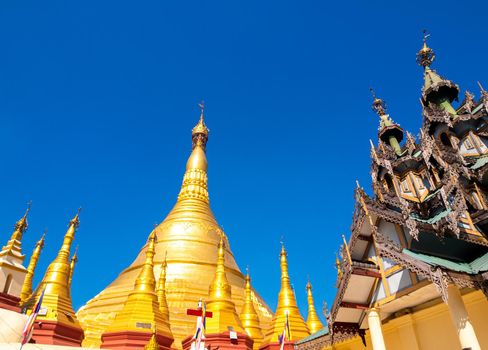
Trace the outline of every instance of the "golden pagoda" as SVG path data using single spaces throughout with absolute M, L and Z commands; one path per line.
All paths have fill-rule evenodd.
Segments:
M 34 329 L 34 338 L 52 341 L 56 344 L 63 344 L 80 345 L 83 338 L 83 332 L 73 309 L 69 286 L 70 263 L 69 259 L 71 246 L 74 239 L 76 229 L 79 225 L 79 211 L 70 222 L 68 229 L 64 237 L 62 246 L 53 262 L 49 265 L 43 278 L 32 295 L 30 299 L 26 304 L 28 309 L 31 309 L 44 290 L 44 295 L 42 303 L 43 313 L 38 315 L 36 319 L 36 323 L 43 323 L 43 329 Z
M 248 271 L 246 276 L 245 303 L 240 314 L 240 318 L 243 326 L 246 332 L 254 341 L 253 349 L 258 350 L 264 338 L 262 330 L 260 326 L 259 318 L 254 306 L 252 299 L 251 279 Z
M 192 131 L 192 151 L 187 163 L 182 185 L 176 204 L 166 218 L 154 230 L 158 238 L 156 243 L 154 260 L 156 276 L 160 273 L 161 265 L 167 253 L 166 296 L 170 313 L 171 327 L 175 340 L 174 347 L 182 349 L 181 341 L 194 332 L 195 322 L 194 318 L 186 315 L 186 310 L 193 307 L 200 298 L 207 299 L 209 283 L 215 274 L 219 241 L 222 236 L 225 244 L 224 253 L 224 263 L 227 278 L 232 291 L 232 300 L 239 311 L 245 303 L 245 279 L 234 259 L 228 240 L 215 218 L 210 208 L 207 183 L 207 161 L 205 151 L 209 133 L 204 121 L 203 107 L 199 121 Z M 121 310 L 133 286 L 134 281 L 142 267 L 145 259 L 147 245 L 142 248 L 134 262 L 126 269 L 105 289 L 80 309 L 77 314 L 85 331 L 85 339 L 83 343 L 85 347 L 100 347 L 101 335 L 112 322 L 117 312 Z M 264 328 L 268 325 L 272 317 L 272 312 L 256 293 L 253 302 Z
M 312 286 L 310 282 L 311 281 L 308 281 L 306 287 L 307 293 L 308 311 L 307 324 L 311 334 L 315 333 L 323 328 L 324 328 L 324 326 L 320 320 L 317 313 L 315 308 L 314 301 L 312 293 Z
M 32 283 L 35 270 L 41 252 L 44 246 L 45 237 L 45 233 L 43 233 L 42 237 L 36 244 L 34 249 L 27 269 L 27 273 L 23 283 L 21 292 L 20 297 L 20 302 L 23 303 L 28 300 L 32 293 L 33 288 L 32 287 Z
M 279 339 L 278 338 L 283 332 L 283 331 L 288 316 L 289 328 L 289 338 L 288 335 L 286 341 L 296 341 L 310 335 L 310 331 L 299 310 L 296 301 L 294 292 L 291 286 L 290 280 L 288 272 L 287 254 L 283 244 L 280 255 L 281 277 L 281 288 L 278 297 L 278 303 L 276 312 L 272 320 L 271 325 L 267 331 L 261 348 L 265 348 L 272 343 L 278 343 Z
M 148 247 L 144 264 L 138 275 L 134 284 L 133 290 L 129 295 L 122 310 L 118 312 L 113 323 L 107 329 L 103 336 L 103 343 L 102 347 L 106 347 L 116 349 L 119 345 L 123 348 L 135 340 L 130 338 L 134 332 L 147 333 L 153 329 L 153 333 L 164 339 L 168 349 L 173 341 L 173 338 L 168 320 L 164 319 L 159 307 L 158 299 L 156 293 L 156 283 L 154 275 L 154 266 L 153 261 L 155 253 L 155 243 L 157 239 L 156 235 L 153 231 L 148 238 Z
M 231 287 L 226 277 L 224 262 L 225 253 L 224 248 L 223 238 L 221 238 L 218 249 L 217 267 L 216 269 L 215 276 L 209 288 L 209 298 L 207 304 L 207 309 L 213 313 L 212 317 L 207 319 L 206 334 L 215 334 L 227 332 L 231 326 L 237 332 L 244 333 L 244 329 L 236 310 L 235 305 L 232 301 Z

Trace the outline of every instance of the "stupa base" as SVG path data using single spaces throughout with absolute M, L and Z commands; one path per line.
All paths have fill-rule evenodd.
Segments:
M 205 348 L 209 350 L 215 350 L 213 349 L 224 350 L 252 350 L 254 341 L 247 334 L 241 333 L 236 333 L 236 339 L 230 339 L 230 332 L 221 332 L 223 333 L 211 334 L 205 334 Z M 191 335 L 182 341 L 183 350 L 190 350 L 193 340 Z
M 149 341 L 153 334 L 148 332 L 126 331 L 122 331 L 120 332 L 107 332 L 102 335 L 102 343 L 100 348 L 107 348 L 115 350 L 136 349 L 144 349 L 144 347 Z M 156 338 L 158 342 L 160 350 L 171 350 L 171 346 L 174 340 L 172 338 L 168 338 L 162 335 L 157 334 Z
M 81 328 L 69 326 L 56 321 L 42 320 L 35 322 L 32 337 L 32 342 L 39 344 L 62 345 L 76 347 L 80 347 L 84 336 L 83 330 Z
M 268 343 L 270 344 L 262 345 L 259 350 L 280 350 L 281 346 L 280 343 Z M 286 342 L 285 340 L 285 343 L 283 347 L 283 350 L 294 350 L 294 343 L 292 342 Z

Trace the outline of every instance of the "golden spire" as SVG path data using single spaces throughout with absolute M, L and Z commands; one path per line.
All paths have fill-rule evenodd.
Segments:
M 135 281 L 133 290 L 129 295 L 122 310 L 118 312 L 113 323 L 107 328 L 106 333 L 117 332 L 129 332 L 133 331 L 140 332 L 148 332 L 149 330 L 137 327 L 137 324 L 150 324 L 155 326 L 154 333 L 165 336 L 167 338 L 173 339 L 168 320 L 165 320 L 159 308 L 158 298 L 155 291 L 156 285 L 154 274 L 154 264 L 155 246 L 157 238 L 154 230 L 149 236 L 145 256 L 145 261 Z
M 161 270 L 158 282 L 157 291 L 156 290 L 159 306 L 159 308 L 162 314 L 164 319 L 169 323 L 169 310 L 166 297 L 166 283 L 167 263 L 167 259 L 165 255 L 165 259 L 161 265 Z
M 156 285 L 154 274 L 154 270 L 153 261 L 155 253 L 155 242 L 157 239 L 155 232 L 153 231 L 150 235 L 148 239 L 148 247 L 146 253 L 146 257 L 145 262 L 135 282 L 134 287 L 134 292 L 144 292 L 148 291 L 154 293 Z
M 281 277 L 281 288 L 278 297 L 278 305 L 270 327 L 265 336 L 264 344 L 274 343 L 278 342 L 278 337 L 282 334 L 287 316 L 288 315 L 290 334 L 290 341 L 297 341 L 311 334 L 308 327 L 300 313 L 296 301 L 294 292 L 291 286 L 290 280 L 288 272 L 287 254 L 283 242 L 280 255 Z
M 226 276 L 224 263 L 225 261 L 225 254 L 223 241 L 223 237 L 221 236 L 218 249 L 218 253 L 216 273 L 214 278 L 209 288 L 209 297 L 212 299 L 231 299 L 231 288 L 229 284 Z
M 70 289 L 71 287 L 71 283 L 72 281 L 75 264 L 77 263 L 78 259 L 77 255 L 78 247 L 78 245 L 75 249 L 75 251 L 70 261 L 70 267 L 69 278 L 68 285 Z
M 204 122 L 204 107 L 203 102 L 199 105 L 201 109 L 201 115 L 199 121 L 192 131 L 192 152 L 187 162 L 185 176 L 184 174 L 183 183 L 178 198 L 178 202 L 187 199 L 199 199 L 209 204 L 207 169 L 207 161 L 205 151 L 209 132 Z
M 14 230 L 8 243 L 4 246 L 0 252 L 0 256 L 9 255 L 19 258 L 22 262 L 25 257 L 22 253 L 21 248 L 21 242 L 23 234 L 28 226 L 27 220 L 27 216 L 30 210 L 31 206 L 31 202 L 29 202 L 25 213 L 22 218 L 17 221 L 14 227 Z
M 36 244 L 34 249 L 27 269 L 27 273 L 23 283 L 20 296 L 20 300 L 21 304 L 27 301 L 30 296 L 31 296 L 32 292 L 32 282 L 36 266 L 41 252 L 44 245 L 46 230 L 41 237 L 41 238 Z
M 264 339 L 264 337 L 261 329 L 258 315 L 256 311 L 252 300 L 252 296 L 251 279 L 248 270 L 246 277 L 245 298 L 245 302 L 241 312 L 240 317 L 241 321 L 246 332 L 254 341 L 253 349 L 257 350 L 260 346 Z
M 215 276 L 209 288 L 209 300 L 207 304 L 207 309 L 213 312 L 213 316 L 207 320 L 206 334 L 211 334 L 227 332 L 229 325 L 233 327 L 235 331 L 243 333 L 244 329 L 236 310 L 234 302 L 232 301 L 231 288 L 226 276 L 225 269 L 225 252 L 223 236 L 221 236 L 218 249 L 218 254 L 216 271 Z
M 312 286 L 310 282 L 311 281 L 308 281 L 306 287 L 307 291 L 308 311 L 307 324 L 311 333 L 315 333 L 323 328 L 324 328 L 324 326 L 320 320 L 317 314 L 315 309 L 313 296 L 312 293 Z
M 39 297 L 41 292 L 45 290 L 42 306 L 47 310 L 46 315 L 42 316 L 38 316 L 38 320 L 48 320 L 57 321 L 66 325 L 77 328 L 81 330 L 73 308 L 70 296 L 69 284 L 70 264 L 69 260 L 71 247 L 77 227 L 79 226 L 79 215 L 80 209 L 70 223 L 68 229 L 64 237 L 62 246 L 53 262 L 49 265 L 43 278 L 28 303 L 29 308 L 33 307 L 34 303 Z

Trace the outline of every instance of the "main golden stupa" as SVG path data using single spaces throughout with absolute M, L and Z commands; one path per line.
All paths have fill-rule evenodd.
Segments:
M 171 330 L 175 339 L 174 347 L 181 349 L 181 341 L 195 330 L 195 318 L 186 315 L 186 309 L 196 307 L 199 298 L 205 299 L 208 295 L 209 285 L 215 275 L 218 248 L 221 237 L 225 239 L 225 269 L 232 293 L 232 299 L 239 313 L 244 304 L 246 280 L 235 261 L 226 236 L 214 217 L 209 205 L 206 150 L 209 131 L 204 122 L 203 106 L 199 122 L 192 130 L 192 151 L 187 163 L 182 185 L 176 204 L 166 218 L 154 230 L 157 237 L 154 260 L 155 273 L 158 277 L 163 262 L 167 259 L 166 295 L 170 313 Z M 147 243 L 132 264 L 127 268 L 107 287 L 78 310 L 77 316 L 85 333 L 83 347 L 99 348 L 101 342 L 101 335 L 113 321 L 116 315 L 122 308 L 144 263 L 147 247 Z M 253 292 L 253 301 L 263 330 L 267 328 L 273 315 L 269 308 L 257 293 Z

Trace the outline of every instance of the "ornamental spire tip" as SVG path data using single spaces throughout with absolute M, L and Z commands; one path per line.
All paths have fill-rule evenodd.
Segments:
M 380 117 L 386 114 L 386 104 L 382 99 L 377 97 L 375 92 L 372 87 L 370 87 L 370 91 L 373 97 L 372 110 L 376 112 Z
M 417 57 L 416 59 L 418 64 L 426 69 L 430 68 L 429 67 L 435 59 L 435 54 L 433 50 L 429 47 L 427 45 L 427 40 L 430 36 L 430 34 L 428 34 L 427 30 L 423 29 L 423 46 L 421 50 L 417 53 Z
M 205 105 L 203 101 L 197 105 L 201 108 L 201 112 L 199 120 L 195 127 L 192 130 L 192 134 L 193 148 L 195 148 L 195 146 L 199 146 L 205 149 L 206 143 L 208 139 L 209 131 L 209 130 L 206 126 L 204 120 L 204 115 Z

